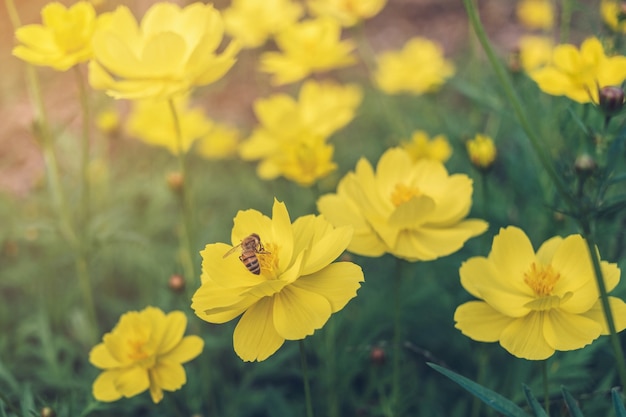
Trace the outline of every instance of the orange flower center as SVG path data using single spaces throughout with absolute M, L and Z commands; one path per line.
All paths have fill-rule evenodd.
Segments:
M 538 266 L 533 262 L 531 265 L 530 270 L 524 274 L 524 282 L 534 291 L 537 296 L 546 296 L 551 295 L 552 292 L 556 283 L 560 277 L 560 274 L 555 271 L 550 265 L 544 266 Z
M 142 340 L 134 339 L 136 340 L 128 340 L 128 356 L 132 361 L 137 362 L 142 361 L 151 356 L 151 353 L 147 352 L 145 348 L 144 348 L 146 341 Z
M 261 267 L 261 273 L 264 275 L 276 276 L 275 271 L 278 270 L 278 265 L 279 257 L 278 259 L 279 248 L 277 244 L 271 243 L 264 243 L 264 251 L 257 254 L 258 261 Z
M 401 183 L 397 183 L 391 195 L 391 200 L 393 204 L 397 207 L 404 203 L 408 202 L 412 198 L 421 194 L 420 190 L 416 187 L 411 187 Z

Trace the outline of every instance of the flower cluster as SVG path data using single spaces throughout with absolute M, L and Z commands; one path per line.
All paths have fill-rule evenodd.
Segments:
M 336 194 L 323 195 L 318 201 L 318 210 L 335 225 L 353 225 L 354 237 L 348 247 L 349 251 L 362 255 L 376 257 L 388 253 L 408 261 L 431 260 L 457 252 L 469 238 L 479 235 L 487 229 L 487 222 L 475 219 L 465 219 L 471 208 L 472 182 L 466 175 L 460 174 L 449 175 L 442 163 L 431 160 L 421 160 L 414 162 L 406 151 L 400 148 L 393 148 L 384 153 L 377 164 L 376 173 L 366 159 L 361 159 L 357 164 L 355 171 L 348 174 L 340 181 Z
M 410 141 L 404 141 L 401 146 L 409 153 L 414 161 L 421 159 L 430 159 L 444 163 L 449 159 L 452 153 L 452 148 L 447 139 L 444 135 L 437 135 L 430 139 L 426 132 L 422 131 L 414 131 Z
M 263 361 L 278 350 L 286 340 L 301 340 L 323 326 L 332 314 L 340 310 L 355 296 L 364 276 L 359 266 L 349 262 L 333 262 L 348 246 L 352 237 L 352 228 L 347 226 L 335 228 L 321 216 L 310 215 L 298 218 L 292 223 L 285 205 L 275 200 L 270 218 L 255 210 L 240 211 L 235 218 L 232 233 L 232 245 L 222 243 L 208 244 L 202 252 L 202 284 L 192 298 L 192 308 L 201 319 L 211 323 L 224 323 L 242 315 L 233 334 L 234 350 L 244 361 Z M 243 241 L 255 234 L 263 248 L 244 253 L 248 245 Z M 250 262 L 259 267 L 257 272 L 250 271 Z M 241 257 L 229 254 L 240 249 Z
M 585 243 L 580 235 L 572 235 L 565 238 L 555 237 L 544 242 L 536 253 L 525 233 L 517 227 L 506 227 L 494 239 L 489 257 L 475 257 L 468 260 L 461 266 L 460 272 L 462 287 L 481 301 L 470 301 L 458 307 L 454 316 L 457 328 L 474 340 L 485 342 L 498 342 L 508 351 L 515 356 L 532 360 L 549 358 L 557 350 L 564 351 L 582 348 L 603 334 L 608 334 L 608 328 L 603 314 L 591 259 Z M 615 297 L 609 297 L 610 305 L 616 320 L 616 331 L 626 329 L 626 303 Z M 619 282 L 620 272 L 617 265 L 602 261 L 601 266 L 608 292 L 614 289 Z

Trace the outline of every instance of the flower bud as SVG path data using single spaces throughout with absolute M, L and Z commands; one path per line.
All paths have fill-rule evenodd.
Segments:
M 375 347 L 371 349 L 370 354 L 370 358 L 371 362 L 375 365 L 381 365 L 385 363 L 386 359 L 386 353 L 384 349 L 380 347 Z
M 614 86 L 606 86 L 599 89 L 599 106 L 604 113 L 608 115 L 613 115 L 620 112 L 624 104 L 625 97 L 624 92 L 620 87 Z
M 166 178 L 167 184 L 171 191 L 177 194 L 182 193 L 183 189 L 184 182 L 184 178 L 182 173 L 177 171 L 178 172 L 172 172 L 168 173 Z
M 168 286 L 171 291 L 175 293 L 181 293 L 185 288 L 186 283 L 184 277 L 178 274 L 174 274 L 172 275 L 171 275 L 168 281 Z
M 56 415 L 56 414 L 53 409 L 47 406 L 45 407 L 43 407 L 40 411 L 40 416 L 43 417 L 55 417 Z
M 485 171 L 491 167 L 497 155 L 497 151 L 494 142 L 490 137 L 481 134 L 477 134 L 474 139 L 468 140 L 466 144 L 466 148 L 471 162 L 478 168 Z
M 588 175 L 592 173 L 597 168 L 597 164 L 591 155 L 585 153 L 580 155 L 576 159 L 574 166 L 576 171 L 580 175 Z

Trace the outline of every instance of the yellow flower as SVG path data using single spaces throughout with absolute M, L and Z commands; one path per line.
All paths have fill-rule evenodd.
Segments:
M 329 16 L 334 18 L 339 21 L 342 25 L 348 27 L 353 26 L 365 19 L 371 18 L 379 13 L 386 4 L 387 0 L 308 0 L 307 5 L 312 14 L 316 16 Z
M 207 159 L 224 159 L 236 155 L 237 150 L 239 143 L 239 131 L 236 129 L 225 125 L 214 123 L 208 134 L 196 140 L 195 150 L 198 154 Z
M 521 66 L 527 73 L 544 66 L 551 62 L 554 45 L 551 39 L 547 37 L 535 36 L 523 36 L 519 42 L 519 58 Z
M 232 245 L 221 243 L 208 244 L 202 252 L 202 282 L 192 299 L 192 308 L 201 319 L 211 323 L 224 323 L 242 315 L 234 331 L 233 339 L 235 352 L 244 361 L 263 361 L 278 350 L 286 340 L 301 340 L 323 326 L 332 314 L 339 311 L 354 297 L 363 279 L 361 267 L 349 262 L 333 262 L 345 250 L 352 236 L 352 229 L 348 227 L 333 228 L 322 216 L 309 215 L 298 218 L 292 223 L 285 205 L 275 200 L 271 219 L 256 210 L 239 211 L 234 220 L 234 225 L 231 235 Z M 256 274 L 247 268 L 239 258 L 241 251 L 237 246 L 253 234 L 258 235 L 262 246 L 254 256 L 260 266 L 260 272 Z M 249 264 L 252 254 L 245 254 Z M 225 257 L 233 249 L 236 253 Z
M 435 259 L 455 252 L 460 249 L 467 240 L 484 232 L 487 228 L 487 222 L 475 219 L 465 219 L 470 210 L 472 199 L 472 180 L 464 174 L 449 175 L 442 163 L 430 160 L 412 161 L 409 153 L 399 147 L 388 150 L 381 156 L 375 173 L 369 162 L 363 158 L 357 163 L 356 170 L 347 174 L 340 182 L 336 193 L 323 196 L 317 201 L 318 209 L 333 225 L 354 225 L 355 235 L 347 250 L 361 255 L 376 257 L 388 252 L 397 257 L 411 261 Z
M 149 389 L 153 402 L 158 403 L 163 397 L 163 390 L 176 391 L 186 383 L 186 375 L 182 365 L 200 355 L 204 345 L 203 340 L 196 336 L 183 336 L 188 320 L 182 311 L 176 311 L 166 314 L 158 308 L 148 307 L 141 311 L 133 311 L 125 313 L 111 332 L 104 335 L 103 342 L 93 347 L 88 358 L 92 365 L 104 370 L 95 380 L 93 386 L 93 395 L 97 400 L 108 402 L 115 401 L 123 397 L 132 397 Z
M 550 0 L 520 0 L 517 4 L 517 8 L 516 10 L 519 21 L 528 29 L 533 29 L 547 30 L 552 28 L 554 24 L 554 12 L 552 4 Z
M 454 74 L 454 66 L 444 58 L 442 49 L 436 44 L 425 38 L 416 37 L 409 40 L 405 45 L 402 50 L 382 53 L 378 58 L 378 67 L 374 76 L 378 88 L 389 94 L 396 94 L 405 92 L 417 95 L 437 91 L 444 82 Z
M 238 46 L 232 42 L 222 54 L 215 53 L 223 38 L 223 25 L 220 13 L 210 5 L 194 3 L 182 9 L 173 3 L 160 2 L 153 5 L 146 13 L 139 25 L 127 7 L 119 6 L 115 11 L 101 16 L 102 23 L 94 35 L 93 44 L 94 57 L 89 66 L 89 76 L 92 87 L 105 90 L 110 95 L 116 98 L 136 99 L 141 98 L 168 98 L 174 95 L 187 92 L 193 87 L 209 84 L 221 78 L 234 64 Z
M 301 5 L 290 0 L 266 0 L 262 1 L 254 0 L 233 0 L 231 6 L 224 11 L 223 15 L 226 31 L 235 38 L 239 40 L 244 47 L 253 48 L 263 45 L 267 39 L 298 20 L 303 13 L 303 9 Z
M 417 161 L 421 159 L 429 159 L 445 163 L 450 157 L 452 153 L 452 148 L 444 135 L 438 135 L 430 139 L 425 131 L 415 131 L 412 135 L 411 142 L 403 142 L 402 146 L 410 155 L 413 161 Z
M 476 136 L 466 142 L 466 148 L 470 159 L 475 166 L 482 169 L 489 168 L 493 163 L 497 155 L 497 151 L 494 142 L 490 137 L 482 134 L 476 134 Z
M 196 140 L 207 135 L 212 128 L 212 122 L 206 117 L 201 109 L 189 109 L 186 96 L 180 96 L 173 100 L 176 108 L 182 136 L 182 144 L 178 143 L 174 120 L 168 100 L 160 100 L 150 99 L 134 101 L 132 109 L 128 117 L 126 128 L 129 134 L 148 144 L 164 147 L 173 154 L 178 154 L 181 150 L 186 153 Z
M 626 21 L 622 18 L 620 21 L 620 14 L 623 14 L 623 12 L 620 8 L 621 1 L 609 0 L 602 0 L 600 7 L 600 12 L 603 20 L 609 28 L 616 32 L 622 33 L 626 33 Z
M 556 46 L 553 51 L 551 64 L 532 71 L 529 74 L 543 92 L 552 95 L 562 95 L 580 103 L 598 102 L 598 88 L 607 86 L 620 85 L 626 78 L 626 57 L 622 56 L 607 57 L 600 42 L 597 38 L 593 37 L 583 41 L 579 51 L 574 45 L 564 44 Z
M 101 111 L 96 114 L 95 123 L 97 128 L 101 131 L 108 134 L 112 133 L 118 130 L 120 125 L 120 120 L 119 113 L 113 108 L 108 108 Z
M 458 307 L 454 316 L 457 328 L 468 337 L 481 342 L 499 342 L 504 349 L 518 357 L 533 360 L 548 359 L 556 350 L 564 351 L 582 348 L 603 334 L 609 334 L 602 309 L 592 264 L 586 244 L 581 235 L 572 235 L 565 238 L 555 237 L 544 242 L 536 253 L 529 239 L 522 230 L 512 226 L 502 229 L 494 239 L 492 249 L 488 257 L 474 257 L 463 263 L 460 269 L 461 282 L 464 288 L 481 301 L 470 301 Z M 626 303 L 615 297 L 609 297 L 617 331 L 626 329 Z M 620 271 L 617 265 L 602 261 L 601 266 L 607 290 L 611 291 L 619 283 Z
M 280 52 L 266 52 L 261 57 L 260 67 L 261 71 L 273 74 L 272 83 L 276 85 L 291 83 L 302 79 L 313 73 L 322 72 L 355 64 L 355 59 L 351 54 L 355 47 L 352 41 L 347 40 L 341 41 L 341 26 L 333 19 L 328 17 L 315 19 L 293 24 L 276 35 L 275 40 Z
M 43 25 L 35 24 L 22 26 L 15 31 L 16 40 L 22 44 L 13 48 L 13 55 L 29 63 L 40 66 L 48 66 L 60 71 L 65 71 L 79 63 L 87 61 L 92 57 L 91 41 L 96 27 L 96 13 L 92 5 L 85 1 L 81 1 L 68 8 L 57 2 L 47 4 L 41 11 Z

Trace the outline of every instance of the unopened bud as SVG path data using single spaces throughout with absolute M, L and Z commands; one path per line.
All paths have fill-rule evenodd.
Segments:
M 606 86 L 599 89 L 599 106 L 605 114 L 609 115 L 613 115 L 620 112 L 623 107 L 625 98 L 624 92 L 621 88 L 614 86 Z
M 171 191 L 178 194 L 183 191 L 184 182 L 184 178 L 182 172 L 169 172 L 166 178 L 167 184 Z
M 40 416 L 43 417 L 55 417 L 56 415 L 56 414 L 53 409 L 47 406 L 45 407 L 43 407 L 40 411 Z
M 370 359 L 373 364 L 377 365 L 381 365 L 385 363 L 386 359 L 386 353 L 384 349 L 380 347 L 375 347 L 371 349 L 370 354 Z
M 172 274 L 174 275 L 171 275 L 168 281 L 168 286 L 170 290 L 176 293 L 181 293 L 184 289 L 186 284 L 185 280 L 183 276 L 176 274 Z
M 591 155 L 585 153 L 578 156 L 575 162 L 574 166 L 577 173 L 587 175 L 591 174 L 597 168 L 597 164 Z

